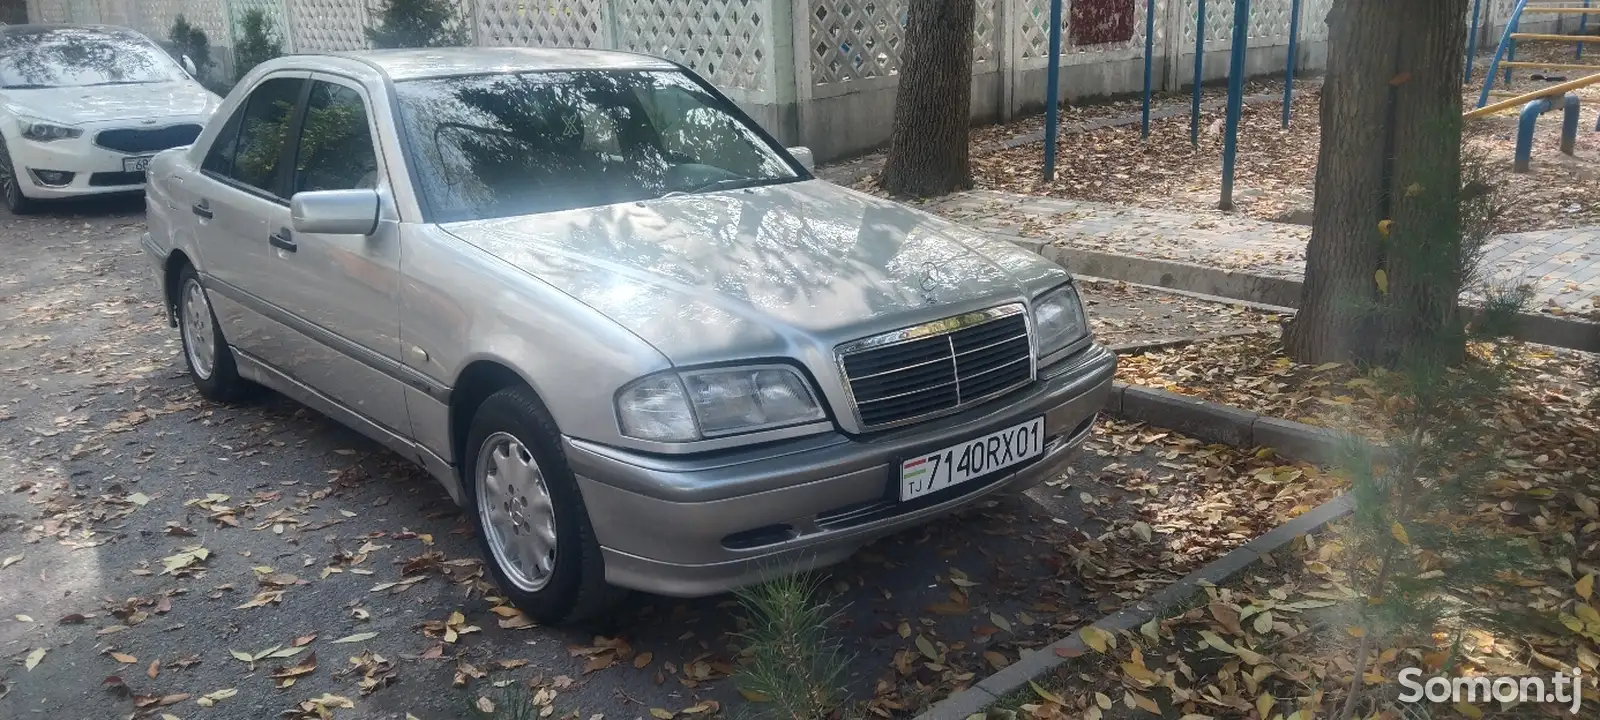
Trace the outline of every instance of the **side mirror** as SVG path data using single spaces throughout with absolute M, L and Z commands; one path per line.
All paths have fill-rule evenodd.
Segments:
M 180 63 L 183 69 L 192 77 L 198 77 L 198 71 L 192 59 L 186 54 L 185 54 L 180 57 Z
M 380 203 L 378 191 L 369 189 L 314 191 L 297 193 L 291 199 L 290 204 L 292 229 L 297 233 L 359 235 L 371 235 L 377 228 Z
M 815 167 L 814 157 L 812 152 L 808 147 L 800 146 L 787 148 L 787 150 L 795 160 L 799 162 L 807 171 L 814 171 Z

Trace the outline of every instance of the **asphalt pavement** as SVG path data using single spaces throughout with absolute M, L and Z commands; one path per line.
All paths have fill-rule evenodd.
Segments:
M 202 401 L 185 376 L 177 335 L 162 319 L 153 277 L 137 246 L 143 203 L 138 200 L 51 208 L 39 216 L 0 219 L 0 718 L 265 718 L 269 717 L 452 718 L 504 716 L 511 699 L 529 700 L 539 717 L 620 718 L 731 716 L 754 709 L 728 677 L 739 664 L 741 613 L 732 595 L 685 602 L 636 594 L 609 624 L 585 629 L 538 628 L 497 603 L 493 588 L 483 580 L 469 523 L 435 483 L 406 461 L 296 403 L 274 395 L 232 408 Z M 1067 502 L 1052 503 L 1056 519 L 1027 498 L 1005 498 L 878 543 L 826 575 L 822 585 L 843 614 L 834 629 L 850 658 L 845 688 L 868 712 L 899 718 L 1097 616 L 1059 548 L 1093 526 Z M 1079 469 L 1091 475 L 1106 459 L 1086 454 Z

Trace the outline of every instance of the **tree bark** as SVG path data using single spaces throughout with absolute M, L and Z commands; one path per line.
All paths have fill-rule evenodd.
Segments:
M 1419 349 L 1459 356 L 1461 340 L 1458 298 L 1463 280 L 1460 194 L 1461 174 L 1461 72 L 1465 43 L 1465 0 L 1341 0 L 1330 11 L 1329 65 L 1321 97 L 1321 132 L 1313 220 L 1300 312 L 1286 330 L 1283 344 L 1288 355 L 1304 363 L 1353 361 L 1391 366 L 1405 353 Z
M 927 197 L 968 188 L 972 185 L 968 134 L 971 98 L 972 39 L 975 16 L 974 0 L 910 0 L 905 39 L 905 55 L 900 72 L 890 147 L 880 179 L 881 186 L 891 194 Z

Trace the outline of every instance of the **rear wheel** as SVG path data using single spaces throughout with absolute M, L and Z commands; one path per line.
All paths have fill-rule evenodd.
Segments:
M 601 552 L 574 476 L 564 459 L 556 426 L 531 391 L 524 387 L 509 387 L 489 396 L 477 410 L 468 438 L 466 471 L 480 546 L 495 581 L 512 602 L 542 624 L 575 623 L 599 618 L 611 612 L 626 593 L 605 583 Z
M 0 198 L 11 212 L 18 215 L 29 214 L 37 209 L 37 202 L 25 196 L 22 191 L 21 171 L 16 167 L 3 138 L 0 138 Z
M 192 381 L 202 397 L 219 402 L 233 402 L 244 398 L 255 386 L 239 376 L 233 354 L 222 334 L 196 270 L 190 265 L 185 264 L 180 272 L 177 309 L 184 356 Z

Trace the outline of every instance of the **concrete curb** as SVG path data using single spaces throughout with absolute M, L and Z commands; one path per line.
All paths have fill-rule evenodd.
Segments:
M 1150 352 L 1185 347 L 1197 343 L 1262 335 L 1268 334 L 1262 330 L 1239 330 L 1227 332 L 1188 336 L 1161 337 L 1153 340 L 1115 344 L 1108 346 L 1111 351 L 1119 355 L 1140 355 Z
M 1011 237 L 1012 241 L 1024 247 L 1036 248 L 1040 254 L 1073 272 L 1137 284 L 1204 294 L 1225 298 L 1290 308 L 1298 307 L 1302 283 L 1298 279 L 1253 274 L 1176 261 L 1139 257 L 1040 243 L 1037 238 Z M 1543 314 L 1524 313 L 1519 315 L 1515 337 L 1524 341 L 1589 352 L 1600 352 L 1600 323 Z M 1470 307 L 1467 312 L 1477 314 Z
M 1178 431 L 1207 442 L 1225 444 L 1239 448 L 1270 447 L 1284 457 L 1320 465 L 1333 464 L 1341 458 L 1350 444 L 1362 444 L 1365 440 L 1336 430 L 1263 415 L 1258 413 L 1163 390 L 1116 382 L 1103 410 L 1120 419 L 1145 423 Z
M 1220 585 L 1229 578 L 1291 542 L 1295 538 L 1320 529 L 1350 512 L 1351 504 L 1348 495 L 1341 495 L 1243 545 L 1156 593 L 1095 622 L 1092 626 L 1108 632 L 1131 632 L 1166 608 L 1179 604 L 1202 592 L 1205 585 Z M 1023 687 L 1030 681 L 1056 669 L 1071 658 L 1090 652 L 1077 631 L 1036 651 L 1022 655 L 1019 660 L 967 689 L 949 696 L 918 716 L 915 720 L 964 720 L 984 710 L 999 699 Z

